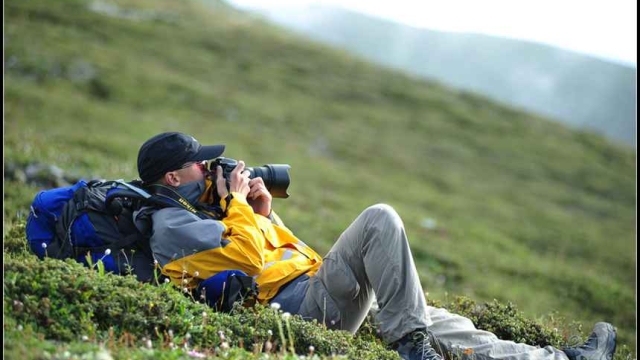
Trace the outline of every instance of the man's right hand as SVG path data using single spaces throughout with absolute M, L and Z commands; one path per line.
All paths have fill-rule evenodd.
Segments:
M 238 164 L 230 174 L 229 183 L 229 189 L 227 191 L 226 180 L 223 176 L 223 172 L 221 166 L 217 166 L 216 171 L 216 189 L 221 199 L 224 199 L 228 196 L 229 192 L 238 192 L 246 197 L 250 191 L 249 182 L 249 171 L 245 171 L 245 163 L 240 160 Z

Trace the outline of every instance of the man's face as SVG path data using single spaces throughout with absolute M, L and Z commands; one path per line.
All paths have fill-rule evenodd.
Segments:
M 184 184 L 189 183 L 195 181 L 200 181 L 204 179 L 205 175 L 205 170 L 203 162 L 189 162 L 184 164 L 182 168 L 176 171 L 179 177 L 180 184 Z

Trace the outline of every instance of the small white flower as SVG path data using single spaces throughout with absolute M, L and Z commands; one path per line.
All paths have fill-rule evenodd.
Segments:
M 159 263 L 158 262 L 155 258 L 154 260 L 154 266 L 158 266 Z
M 88 336 L 87 335 L 83 335 L 82 337 L 82 341 L 86 341 L 84 342 L 88 341 Z
M 218 331 L 218 336 L 219 334 L 220 339 L 224 341 L 225 340 L 225 336 L 223 331 Z
M 22 325 L 18 325 L 17 330 L 19 331 L 23 331 L 23 326 Z
M 292 315 L 288 312 L 286 312 L 282 314 L 282 317 L 285 319 L 287 319 Z
M 192 350 L 187 353 L 190 357 L 199 358 L 206 358 L 206 354 L 198 352 L 199 351 Z
M 186 284 L 189 282 L 188 279 L 183 279 L 183 283 Z
M 188 288 L 184 287 L 183 290 L 184 293 L 187 293 L 188 292 Z
M 173 338 L 174 334 L 172 329 L 170 329 L 169 328 L 168 333 L 171 338 Z
M 335 320 L 331 320 L 331 325 L 335 325 Z
M 47 248 L 47 244 L 46 243 L 42 243 L 42 248 L 45 249 Z
M 266 353 L 270 352 L 273 346 L 274 345 L 270 342 L 272 341 L 267 341 L 264 346 L 264 349 Z
M 146 343 L 146 347 L 149 349 L 153 348 L 152 347 L 152 341 L 149 339 L 147 339 Z
M 275 310 L 279 310 L 281 307 L 281 305 L 279 303 L 275 302 L 273 303 L 271 303 L 270 307 Z
M 190 333 L 186 333 L 185 337 L 188 341 L 191 337 L 191 334 Z
M 187 274 L 187 270 L 185 268 L 182 273 L 185 274 Z
M 198 277 L 199 276 L 199 272 L 197 271 L 194 272 L 194 277 Z
M 104 254 L 106 255 L 104 256 L 107 256 L 111 254 L 111 250 L 110 249 L 106 249 Z
M 309 351 L 309 352 L 313 353 L 315 349 L 313 345 L 310 345 L 308 349 Z
M 205 319 L 207 316 L 208 316 L 206 312 L 203 312 L 202 315 Z
M 165 283 L 169 283 L 170 282 L 169 278 L 165 278 L 164 281 Z
M 267 332 L 269 336 L 272 336 L 273 334 L 272 330 L 268 330 Z

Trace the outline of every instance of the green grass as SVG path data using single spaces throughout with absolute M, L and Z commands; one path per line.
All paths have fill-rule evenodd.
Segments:
M 217 3 L 156 1 L 127 2 L 17 1 L 5 2 L 5 106 L 4 139 L 5 163 L 50 163 L 87 178 L 136 178 L 136 153 L 143 141 L 161 131 L 175 130 L 193 134 L 203 143 L 226 143 L 228 156 L 252 164 L 291 163 L 290 199 L 273 201 L 275 209 L 298 236 L 324 254 L 347 225 L 367 206 L 381 201 L 393 205 L 404 220 L 423 285 L 432 300 L 445 300 L 448 293 L 464 295 L 478 301 L 514 302 L 530 318 L 541 319 L 551 313 L 583 323 L 587 332 L 595 321 L 608 320 L 618 327 L 621 343 L 635 350 L 635 318 L 636 154 L 633 148 L 611 144 L 599 136 L 569 129 L 545 119 L 497 104 L 485 98 L 377 67 L 341 52 L 308 42 Z M 24 218 L 37 187 L 5 180 L 4 235 Z M 428 217 L 437 221 L 435 230 L 421 226 Z M 114 14 L 90 10 L 110 8 Z

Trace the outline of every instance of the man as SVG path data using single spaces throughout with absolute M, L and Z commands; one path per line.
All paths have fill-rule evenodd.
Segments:
M 224 270 L 239 270 L 255 278 L 259 288 L 258 300 L 264 303 L 280 303 L 283 310 L 325 323 L 329 328 L 346 330 L 355 333 L 369 311 L 375 294 L 379 307 L 376 317 L 383 338 L 392 345 L 404 359 L 442 360 L 431 344 L 448 352 L 459 349 L 481 359 L 533 359 L 610 360 L 615 350 L 617 333 L 609 323 L 597 323 L 589 339 L 584 345 L 562 351 L 551 347 L 542 348 L 500 340 L 494 334 L 476 329 L 470 320 L 437 308 L 427 306 L 401 219 L 389 205 L 376 205 L 368 208 L 345 230 L 324 259 L 291 233 L 271 209 L 272 198 L 261 178 L 250 179 L 241 160 L 226 180 L 222 175 L 222 169 L 218 168 L 214 179 L 208 179 L 201 162 L 218 157 L 224 152 L 224 145 L 202 146 L 192 137 L 181 133 L 171 132 L 157 135 L 143 144 L 138 155 L 139 178 L 152 190 L 173 191 L 195 208 L 206 209 L 211 204 L 213 190 L 219 197 L 222 216 L 201 217 L 183 206 L 141 210 L 136 216 L 136 223 L 151 233 L 151 247 L 165 274 L 181 287 L 194 288 L 202 281 Z

